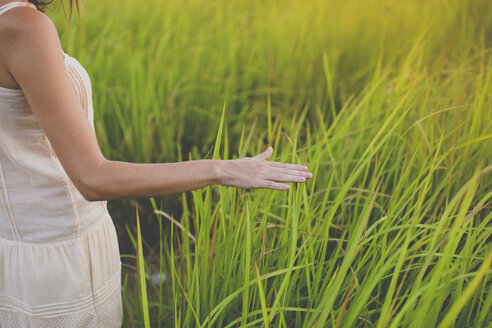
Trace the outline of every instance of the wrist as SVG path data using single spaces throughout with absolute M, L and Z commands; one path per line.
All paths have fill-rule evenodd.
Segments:
M 213 179 L 213 184 L 215 184 L 222 185 L 225 180 L 226 180 L 226 176 L 228 161 L 226 160 L 211 160 L 212 165 Z

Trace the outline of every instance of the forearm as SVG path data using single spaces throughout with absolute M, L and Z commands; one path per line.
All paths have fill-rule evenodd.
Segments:
M 142 198 L 182 192 L 188 191 L 219 183 L 219 173 L 225 161 L 215 160 L 199 160 L 171 163 L 149 164 L 141 164 L 104 160 L 90 176 L 85 183 L 85 188 L 84 196 L 89 200 L 106 200 L 128 198 Z

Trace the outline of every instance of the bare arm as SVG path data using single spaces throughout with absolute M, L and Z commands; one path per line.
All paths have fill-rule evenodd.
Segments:
M 55 27 L 45 15 L 27 7 L 13 12 L 9 18 L 16 19 L 19 23 L 12 24 L 12 28 L 0 37 L 1 44 L 9 44 L 8 49 L 2 52 L 0 58 L 23 91 L 32 109 L 70 179 L 85 198 L 89 200 L 101 200 L 123 198 L 137 198 L 155 196 L 192 190 L 213 184 L 219 184 L 245 188 L 268 188 L 282 190 L 288 189 L 289 185 L 275 182 L 303 182 L 311 176 L 306 167 L 268 161 L 272 151 L 271 147 L 265 152 L 254 157 L 223 161 L 217 160 L 201 160 L 173 163 L 149 164 L 138 164 L 108 160 L 103 156 L 93 132 L 79 102 L 65 68 L 62 50 Z

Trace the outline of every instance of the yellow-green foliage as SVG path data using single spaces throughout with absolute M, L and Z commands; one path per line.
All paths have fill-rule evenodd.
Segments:
M 217 185 L 189 193 L 155 208 L 171 213 L 180 226 L 160 214 L 151 216 L 161 238 L 146 246 L 149 272 L 163 272 L 167 279 L 159 286 L 149 282 L 150 326 L 203 327 L 269 326 L 285 327 L 483 327 L 492 321 L 491 269 L 492 133 L 492 2 L 487 0 L 323 0 L 228 0 L 104 1 L 86 0 L 80 18 L 75 17 L 62 42 L 66 51 L 80 60 L 92 76 L 97 136 L 104 152 L 110 159 L 151 162 L 254 155 L 272 145 L 275 151 L 273 160 L 309 164 L 314 179 L 287 192 L 260 190 L 245 191 Z M 125 284 L 125 327 L 143 327 L 137 285 Z M 113 216 L 121 233 L 120 224 L 134 217 L 115 207 Z M 61 33 L 66 28 L 62 12 L 55 8 L 51 14 Z

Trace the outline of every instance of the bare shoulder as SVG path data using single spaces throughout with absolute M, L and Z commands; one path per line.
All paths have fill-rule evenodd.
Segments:
M 36 53 L 53 50 L 53 48 L 60 48 L 60 43 L 57 31 L 55 26 L 49 17 L 34 8 L 26 7 L 17 7 L 0 16 L 0 56 L 3 62 L 9 62 L 9 58 L 13 58 L 21 53 L 34 51 Z
M 37 31 L 46 31 L 56 32 L 56 28 L 50 18 L 40 11 L 30 7 L 24 6 L 16 7 L 6 12 L 0 16 L 0 37 L 13 37 L 24 34 L 31 33 L 37 34 Z

